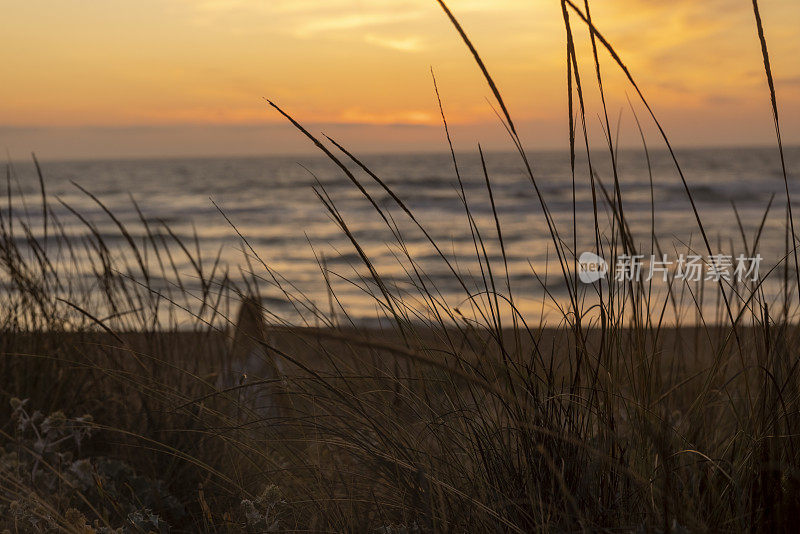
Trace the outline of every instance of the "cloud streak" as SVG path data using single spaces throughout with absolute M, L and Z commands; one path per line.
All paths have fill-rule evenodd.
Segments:
M 395 38 L 369 33 L 364 36 L 365 42 L 401 52 L 418 52 L 424 49 L 423 38 L 413 35 L 400 38 Z

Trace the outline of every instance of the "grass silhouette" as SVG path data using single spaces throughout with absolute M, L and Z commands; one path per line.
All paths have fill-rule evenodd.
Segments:
M 321 182 L 314 189 L 322 207 L 349 241 L 365 272 L 354 284 L 373 298 L 383 329 L 362 326 L 348 316 L 329 280 L 335 274 L 320 256 L 320 272 L 329 294 L 327 312 L 268 264 L 240 232 L 244 265 L 234 274 L 216 258 L 201 257 L 199 245 L 146 218 L 136 205 L 144 238 L 138 237 L 98 198 L 82 188 L 115 227 L 125 252 L 110 247 L 94 221 L 62 203 L 86 229 L 85 238 L 72 238 L 51 208 L 39 162 L 42 228 L 34 228 L 29 213 L 12 209 L 12 172 L 7 167 L 7 207 L 0 211 L 0 274 L 4 286 L 0 316 L 0 528 L 12 532 L 281 532 L 286 531 L 429 532 L 634 531 L 638 532 L 791 531 L 800 519 L 800 353 L 793 313 L 798 289 L 796 241 L 773 79 L 757 1 L 753 5 L 770 93 L 786 192 L 786 241 L 780 306 L 767 300 L 762 282 L 781 273 L 776 267 L 757 280 L 693 284 L 670 277 L 666 293 L 643 281 L 587 285 L 578 281 L 578 225 L 559 227 L 499 89 L 465 30 L 443 0 L 437 0 L 482 71 L 548 227 L 559 273 L 533 273 L 558 315 L 555 321 L 527 316 L 517 308 L 502 221 L 482 149 L 478 147 L 487 194 L 479 201 L 466 195 L 443 104 L 435 88 L 479 274 L 479 290 L 400 196 L 359 157 L 332 138 L 315 136 L 275 103 L 268 102 L 337 166 L 388 230 L 411 291 L 382 275 Z M 625 210 L 603 80 L 601 52 L 625 75 L 639 100 L 631 104 L 649 166 L 649 151 L 636 106 L 656 127 L 677 172 L 706 252 L 715 254 L 691 188 L 664 129 L 622 58 L 593 23 L 588 4 L 561 0 L 566 41 L 573 223 L 577 222 L 576 193 L 583 177 L 592 194 L 594 251 L 614 264 L 621 255 L 663 252 L 655 231 L 656 204 L 650 172 L 650 251 L 637 248 Z M 463 306 L 450 306 L 405 240 L 412 231 L 421 234 L 465 297 Z M 588 90 L 599 92 L 613 183 L 603 184 L 596 170 L 586 122 Z M 263 285 L 277 287 L 302 317 L 313 317 L 315 324 L 291 321 L 257 305 Z M 579 27 L 587 29 L 596 86 L 587 87 L 575 45 Z M 547 292 L 546 277 L 561 277 L 569 298 L 565 305 Z M 751 244 L 742 228 L 742 250 L 755 255 L 771 202 Z M 477 201 L 488 207 L 492 223 L 483 225 L 474 214 Z M 694 324 L 669 323 L 686 309 L 696 312 Z M 575 165 L 581 157 L 588 162 L 589 176 L 579 177 Z M 375 199 L 374 188 L 386 195 L 387 203 Z M 610 218 L 608 232 L 598 221 Z

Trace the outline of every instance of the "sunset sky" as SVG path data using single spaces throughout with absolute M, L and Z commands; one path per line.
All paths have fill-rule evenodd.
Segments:
M 316 131 L 322 130 L 364 152 L 444 149 L 430 70 L 433 66 L 458 147 L 471 148 L 478 140 L 492 148 L 509 148 L 487 99 L 491 94 L 469 54 L 435 0 L 106 0 L 2 0 L 0 24 L 0 147 L 17 159 L 35 151 L 45 158 L 84 157 L 255 154 L 311 151 L 311 147 L 265 105 L 264 97 L 272 99 Z M 617 48 L 678 146 L 764 144 L 772 142 L 770 107 L 751 4 L 748 0 L 595 0 L 591 5 L 596 25 Z M 501 89 L 529 147 L 552 148 L 564 145 L 566 128 L 565 35 L 558 0 L 451 0 L 449 5 L 472 38 Z M 761 4 L 787 142 L 800 142 L 800 3 L 796 0 L 762 0 Z M 626 94 L 634 96 L 606 55 L 602 56 L 614 122 L 621 110 L 622 140 L 635 140 Z M 582 54 L 589 59 L 587 32 L 573 16 Z M 595 76 L 590 63 L 583 63 L 581 73 L 588 84 Z M 598 135 L 597 106 L 592 105 L 591 126 Z

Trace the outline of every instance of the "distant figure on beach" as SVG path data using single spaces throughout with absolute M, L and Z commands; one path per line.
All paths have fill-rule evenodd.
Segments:
M 252 410 L 266 418 L 277 418 L 285 416 L 283 408 L 284 394 L 283 382 L 285 373 L 282 365 L 274 357 L 269 348 L 269 334 L 264 317 L 260 298 L 249 296 L 243 299 L 234 325 L 230 334 L 230 347 L 217 385 L 222 389 L 236 388 L 230 393 L 242 404 L 242 408 Z

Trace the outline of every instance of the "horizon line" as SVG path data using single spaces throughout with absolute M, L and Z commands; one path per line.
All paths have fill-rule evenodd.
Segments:
M 265 159 L 298 157 L 327 159 L 326 155 L 317 149 L 310 148 L 306 150 L 287 150 L 280 152 L 250 153 L 252 152 L 207 154 L 201 155 L 183 153 L 167 154 L 145 154 L 137 155 L 129 154 L 90 156 L 80 155 L 73 157 L 43 157 L 34 150 L 26 157 L 6 157 L 6 164 L 32 164 L 34 155 L 39 162 L 56 163 L 106 162 L 192 160 L 247 159 Z M 732 150 L 763 150 L 774 149 L 777 153 L 778 147 L 774 141 L 761 143 L 740 143 L 699 145 L 695 144 L 673 144 L 673 150 L 681 152 L 715 150 L 725 151 Z M 413 148 L 407 150 L 367 149 L 354 152 L 374 157 L 411 156 L 450 156 L 448 148 L 426 150 Z M 525 152 L 533 154 L 538 153 L 542 154 L 569 153 L 569 147 L 525 147 Z M 515 149 L 484 148 L 484 154 L 518 154 Z M 631 152 L 644 152 L 642 145 L 620 144 L 615 148 Z M 784 150 L 800 150 L 800 141 L 783 144 Z M 668 152 L 667 147 L 655 147 L 648 145 L 647 149 L 651 154 Z M 464 156 L 478 154 L 476 149 L 456 149 L 456 153 Z M 593 154 L 607 152 L 607 147 L 591 148 Z M 576 155 L 584 154 L 586 149 L 576 150 Z M 3 147 L 6 155 L 10 156 L 9 152 Z

